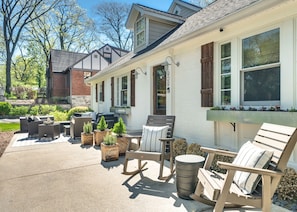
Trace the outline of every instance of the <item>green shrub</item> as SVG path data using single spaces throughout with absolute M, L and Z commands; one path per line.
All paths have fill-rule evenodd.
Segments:
M 67 114 L 68 113 L 59 111 L 55 111 L 53 112 L 49 112 L 51 113 L 49 114 L 54 116 L 54 120 L 57 121 L 66 121 L 67 119 Z
M 6 102 L 0 102 L 0 115 L 7 115 L 9 114 L 12 107 L 12 105 L 10 103 Z
M 9 114 L 15 116 L 23 116 L 28 114 L 29 108 L 28 106 L 14 106 L 16 107 L 12 107 Z
M 51 113 L 52 112 L 56 111 L 56 105 L 41 105 L 40 114 L 41 115 L 46 115 Z
M 117 136 L 122 136 L 123 133 L 126 133 L 126 127 L 124 122 L 122 118 L 120 117 L 118 122 L 114 124 L 114 126 L 112 130 L 113 132 L 117 134 Z
M 91 109 L 85 106 L 76 106 L 78 107 L 74 107 L 69 110 L 67 114 L 67 120 L 70 120 L 71 116 L 75 113 L 81 113 L 85 112 L 92 111 Z
M 99 123 L 97 125 L 97 129 L 101 131 L 104 131 L 108 126 L 108 124 L 107 124 L 104 116 L 101 116 Z
M 292 200 L 297 199 L 297 192 L 296 194 L 297 186 L 297 173 L 294 169 L 290 168 L 287 168 L 283 177 L 282 177 L 280 182 L 276 191 L 276 195 L 277 195 L 279 199 L 286 200 Z
M 176 139 L 173 143 L 173 153 L 174 157 L 179 156 L 177 155 L 182 155 L 186 154 L 187 149 L 188 145 L 186 139 Z
M 36 106 L 31 107 L 28 113 L 31 115 L 35 115 L 33 116 L 38 115 L 39 115 L 40 111 L 40 106 L 38 105 L 34 105 Z

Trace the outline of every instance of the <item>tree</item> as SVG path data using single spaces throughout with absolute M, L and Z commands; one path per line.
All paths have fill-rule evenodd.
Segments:
M 11 81 L 11 72 L 12 58 L 24 29 L 27 25 L 48 12 L 59 0 L 2 0 L 1 3 L 0 13 L 2 14 L 3 30 L 3 36 L 5 45 L 6 55 L 6 86 L 5 91 L 10 95 Z
M 107 41 L 111 41 L 113 46 L 114 45 L 119 48 L 127 50 L 132 50 L 133 45 L 132 32 L 125 28 L 125 23 L 130 11 L 131 5 L 126 3 L 122 3 L 113 1 L 108 1 L 97 5 L 96 10 L 96 14 L 99 15 L 99 20 L 98 24 L 99 24 L 100 33 L 105 36 Z

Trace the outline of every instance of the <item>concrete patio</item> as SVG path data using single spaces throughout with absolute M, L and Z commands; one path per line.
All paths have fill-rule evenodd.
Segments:
M 203 204 L 196 201 L 180 199 L 177 195 L 175 181 L 175 176 L 169 182 L 165 182 L 157 180 L 158 174 L 159 164 L 155 162 L 149 162 L 147 166 L 149 169 L 133 177 L 121 174 L 123 167 L 122 165 L 124 157 L 122 156 L 118 161 L 106 162 L 101 161 L 101 153 L 100 148 L 91 146 L 82 147 L 78 141 L 72 143 L 69 137 L 61 137 L 53 141 L 46 140 L 39 142 L 26 139 L 27 134 L 15 134 L 10 144 L 0 159 L 0 205 L 1 211 L 9 212 L 16 211 L 155 211 L 212 211 L 212 207 Z M 261 211 L 249 208 L 243 209 L 229 209 L 225 211 Z M 129 163 L 129 169 L 131 170 L 136 167 L 136 160 Z M 284 209 L 273 205 L 273 211 L 288 211 Z M 169 168 L 165 170 L 169 172 Z

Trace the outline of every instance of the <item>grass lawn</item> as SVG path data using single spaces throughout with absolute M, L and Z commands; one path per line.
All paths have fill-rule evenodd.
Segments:
M 18 123 L 0 123 L 0 132 L 16 131 L 20 130 L 20 124 Z

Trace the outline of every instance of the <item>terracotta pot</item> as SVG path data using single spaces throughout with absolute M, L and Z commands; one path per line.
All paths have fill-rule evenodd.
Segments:
M 98 130 L 94 130 L 94 141 L 95 145 L 100 146 L 100 145 L 103 141 L 104 136 L 108 133 L 106 132 L 109 132 L 109 130 L 102 131 Z
M 117 138 L 117 142 L 119 146 L 119 151 L 120 155 L 125 155 L 127 149 L 128 143 L 128 139 L 124 136 L 120 137 L 119 135 Z
M 87 133 L 81 133 L 81 141 L 82 145 L 93 145 L 93 133 L 92 133 L 85 134 Z
M 101 146 L 101 150 L 102 160 L 105 161 L 111 161 L 118 160 L 119 158 L 119 146 L 118 144 L 112 145 L 105 145 L 103 142 L 99 145 Z

